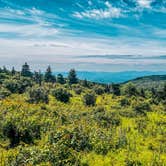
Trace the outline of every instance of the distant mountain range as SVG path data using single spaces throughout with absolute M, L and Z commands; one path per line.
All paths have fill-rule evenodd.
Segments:
M 96 72 L 82 71 L 78 71 L 77 74 L 80 80 L 81 79 L 86 79 L 90 81 L 102 83 L 120 83 L 135 79 L 139 77 L 149 76 L 154 75 L 166 75 L 166 71 L 156 71 L 158 72 L 150 71 L 132 71 L 116 72 Z M 66 77 L 68 73 L 64 72 L 61 72 L 61 74 L 62 74 Z M 59 72 L 54 72 L 55 75 L 59 74 L 57 73 Z

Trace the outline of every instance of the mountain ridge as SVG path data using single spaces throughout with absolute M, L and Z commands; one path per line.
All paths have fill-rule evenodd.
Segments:
M 166 71 L 132 71 L 114 72 L 108 72 L 90 71 L 77 71 L 77 76 L 78 74 L 79 79 L 87 79 L 89 81 L 101 83 L 122 83 L 141 77 L 155 75 L 165 75 L 166 73 Z M 56 75 L 59 73 L 63 74 L 66 78 L 68 73 L 66 72 L 53 72 L 55 76 Z

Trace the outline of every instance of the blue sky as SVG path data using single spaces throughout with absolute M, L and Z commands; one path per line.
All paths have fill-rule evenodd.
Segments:
M 0 65 L 5 65 L 10 66 L 14 65 L 19 66 L 25 61 L 31 64 L 33 68 L 44 68 L 50 63 L 56 71 L 61 71 L 67 70 L 74 67 L 78 70 L 114 71 L 137 70 L 141 70 L 166 71 L 166 0 L 34 0 L 0 0 Z

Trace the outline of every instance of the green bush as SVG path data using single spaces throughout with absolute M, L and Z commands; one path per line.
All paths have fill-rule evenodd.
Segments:
M 9 80 L 5 80 L 3 83 L 3 86 L 7 89 L 12 93 L 19 93 L 20 89 L 21 89 L 21 85 L 19 81 L 14 79 L 7 79 Z
M 71 95 L 66 89 L 60 88 L 58 88 L 52 91 L 52 95 L 59 101 L 66 103 L 69 102 Z
M 112 140 L 112 135 L 110 131 L 109 132 L 105 132 L 99 128 L 100 129 L 91 131 L 90 135 L 90 139 L 93 151 L 95 151 L 95 153 L 103 155 L 106 155 L 112 147 L 112 143 L 111 145 L 113 138 Z
M 103 107 L 99 107 L 94 111 L 94 115 L 93 116 L 95 121 L 102 127 L 118 126 L 120 125 L 121 121 L 118 114 L 113 112 L 110 112 L 106 111 Z
M 74 150 L 78 152 L 83 151 L 88 151 L 92 149 L 90 148 L 92 148 L 90 143 L 88 134 L 84 132 L 81 128 L 77 127 L 73 129 L 69 131 L 70 130 L 64 130 L 60 132 L 55 133 L 51 133 L 49 139 L 50 143 L 53 144 L 62 144 L 68 147 L 68 148 L 72 148 Z
M 15 155 L 11 155 L 6 158 L 6 160 L 5 164 L 8 165 L 16 166 L 31 165 L 39 165 L 44 166 L 48 165 L 55 166 L 63 166 L 68 165 L 66 166 L 81 165 L 78 163 L 80 163 L 76 156 L 76 153 L 75 153 L 69 149 L 69 148 L 62 144 L 57 144 L 53 145 L 45 145 L 44 148 L 32 147 L 28 147 L 20 148 L 18 149 L 18 153 Z
M 117 96 L 120 96 L 121 95 L 120 86 L 119 84 L 112 84 L 111 89 L 112 87 L 112 93 Z
M 98 95 L 102 95 L 105 91 L 104 87 L 100 86 L 95 86 L 94 88 L 94 92 Z
M 27 87 L 31 87 L 32 86 L 32 82 L 30 78 L 20 77 L 21 78 L 16 78 L 8 79 L 3 82 L 3 86 L 7 89 L 12 93 L 21 93 L 25 92 L 25 91 Z
M 81 94 L 83 90 L 81 86 L 77 84 L 73 84 L 72 87 L 72 88 L 77 95 L 80 95 Z
M 0 90 L 0 99 L 3 99 L 11 95 L 11 93 L 8 89 L 1 87 Z
M 10 147 L 12 147 L 17 146 L 20 142 L 21 141 L 25 143 L 30 144 L 34 142 L 34 139 L 40 139 L 40 126 L 37 124 L 33 124 L 27 125 L 25 126 L 27 127 L 23 128 L 17 124 L 17 125 L 13 122 L 11 120 L 6 122 L 5 122 L 2 127 L 2 130 L 4 137 L 8 138 L 10 142 Z
M 131 83 L 129 83 L 125 85 L 122 87 L 122 94 L 123 94 L 129 97 L 133 96 L 137 96 L 138 94 L 138 90 L 137 90 L 135 85 Z
M 96 102 L 96 97 L 94 93 L 92 92 L 88 92 L 90 93 L 86 93 L 83 97 L 83 101 L 85 105 L 90 106 L 94 106 Z
M 3 124 L 2 131 L 4 136 L 10 140 L 10 147 L 14 147 L 15 146 L 19 143 L 20 139 L 20 134 L 17 128 L 14 123 L 10 122 L 5 122 L 7 123 Z
M 30 88 L 28 92 L 29 97 L 28 102 L 33 103 L 41 103 L 39 102 L 43 103 L 41 102 L 45 103 L 48 103 L 49 102 L 48 93 L 48 92 L 45 88 L 41 87 L 35 86 L 31 88 Z
M 126 98 L 124 98 L 120 100 L 120 104 L 122 107 L 125 106 L 129 106 L 130 104 L 129 100 Z
M 151 111 L 151 107 L 149 103 L 147 102 L 138 102 L 140 103 L 136 103 L 133 107 L 133 109 L 136 113 L 141 114 L 146 114 L 146 112 Z

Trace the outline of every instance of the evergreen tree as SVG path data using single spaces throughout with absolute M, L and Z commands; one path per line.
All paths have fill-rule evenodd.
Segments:
M 44 80 L 47 82 L 55 82 L 56 81 L 54 76 L 52 75 L 52 71 L 50 66 L 49 65 L 46 71 L 44 76 Z
M 13 66 L 12 69 L 11 74 L 14 75 L 16 74 L 15 68 Z
M 68 78 L 69 82 L 69 84 L 74 84 L 78 83 L 78 80 L 77 75 L 75 69 L 71 69 L 69 72 Z
M 28 65 L 26 61 L 25 63 L 22 67 L 21 74 L 21 76 L 27 77 L 31 77 L 32 75 L 32 73 L 31 73 L 29 65 Z
M 119 96 L 121 92 L 120 91 L 120 85 L 118 84 L 112 84 L 112 91 L 114 95 Z
M 42 79 L 42 75 L 40 69 L 39 72 L 36 72 L 35 70 L 34 75 L 34 80 L 37 84 L 41 85 Z
M 57 83 L 64 84 L 65 82 L 65 80 L 62 74 L 58 74 L 57 77 Z
M 8 74 L 10 73 L 8 69 L 4 66 L 3 67 L 2 72 Z

